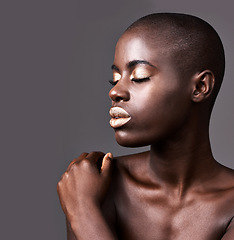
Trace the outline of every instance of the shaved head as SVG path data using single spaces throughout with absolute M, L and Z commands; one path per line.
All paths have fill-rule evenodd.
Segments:
M 214 102 L 220 88 L 223 79 L 225 66 L 225 59 L 223 46 L 219 36 L 212 26 L 203 20 L 197 17 L 185 14 L 171 13 L 157 13 L 155 14 L 151 14 L 141 18 L 132 24 L 125 32 L 133 32 L 145 38 L 149 43 L 158 47 L 162 48 L 164 53 L 172 60 L 178 70 L 179 74 L 182 76 L 190 77 L 195 74 L 209 69 L 214 75 L 215 79 L 215 84 L 212 95 L 212 102 Z

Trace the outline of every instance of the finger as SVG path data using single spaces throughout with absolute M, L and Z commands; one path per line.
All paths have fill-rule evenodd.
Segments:
M 85 158 L 87 158 L 85 157 L 89 154 L 85 152 L 83 153 L 77 158 L 76 158 L 70 162 L 69 167 L 68 165 L 67 171 L 69 171 L 71 169 L 72 165 L 73 165 L 78 162 L 84 159 Z
M 101 174 L 106 177 L 109 176 L 110 176 L 113 166 L 112 162 L 113 158 L 113 157 L 112 153 L 108 153 L 104 156 L 102 165 L 101 170 Z
M 88 154 L 85 158 L 85 159 L 89 160 L 92 164 L 96 165 L 98 161 L 99 160 L 101 159 L 102 160 L 105 154 L 101 152 L 92 152 Z

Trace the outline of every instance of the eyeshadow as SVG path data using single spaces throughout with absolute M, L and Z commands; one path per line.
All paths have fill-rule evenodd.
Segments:
M 132 79 L 133 78 L 137 78 L 137 79 L 141 78 L 145 78 L 150 76 L 149 70 L 148 72 L 145 68 L 143 68 L 139 67 L 141 68 L 136 68 L 132 73 L 130 78 Z
M 121 79 L 121 75 L 119 73 L 115 72 L 113 74 L 113 81 L 119 81 Z

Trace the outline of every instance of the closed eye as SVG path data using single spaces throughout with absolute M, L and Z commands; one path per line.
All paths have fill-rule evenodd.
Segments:
M 118 81 L 110 80 L 109 79 L 109 83 L 114 86 L 116 85 Z
M 132 78 L 131 81 L 139 83 L 144 82 L 150 80 L 150 77 L 146 77 L 144 78 Z M 114 86 L 118 83 L 118 81 L 110 80 L 109 79 L 109 83 Z
M 140 83 L 143 82 L 150 80 L 150 77 L 146 77 L 144 78 L 132 78 L 131 81 Z

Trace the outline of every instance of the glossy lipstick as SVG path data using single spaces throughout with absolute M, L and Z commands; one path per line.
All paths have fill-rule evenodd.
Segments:
M 110 121 L 110 124 L 112 128 L 118 128 L 122 126 L 128 122 L 131 118 L 128 112 L 123 109 L 124 108 L 118 107 L 112 107 L 109 112 L 110 116 L 112 117 Z

